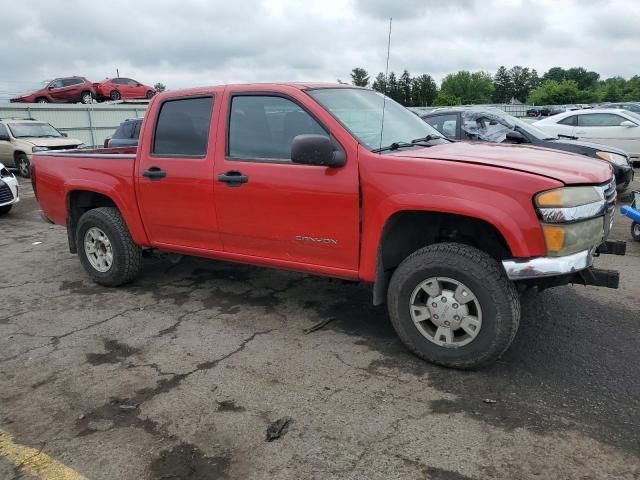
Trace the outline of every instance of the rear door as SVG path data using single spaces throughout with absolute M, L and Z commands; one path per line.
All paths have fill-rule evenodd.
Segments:
M 302 92 L 296 89 L 290 95 L 241 91 L 227 92 L 223 106 L 227 123 L 225 131 L 219 130 L 215 166 L 215 198 L 220 230 L 225 251 L 249 257 L 269 258 L 298 264 L 315 265 L 353 271 L 358 268 L 359 236 L 359 186 L 356 148 L 336 143 L 337 148 L 343 148 L 347 157 L 346 166 L 339 168 L 291 163 L 290 153 L 293 137 L 303 134 L 314 134 L 330 136 L 337 142 L 325 124 L 318 119 L 320 112 L 313 112 L 302 107 Z M 243 178 L 244 183 L 228 183 L 235 177 Z
M 559 136 L 570 137 L 576 136 L 576 132 L 575 132 L 578 120 L 578 115 L 573 114 L 560 120 L 554 124 L 553 132 L 549 132 Z M 547 130 L 544 125 L 539 125 L 545 130 Z
M 215 125 L 215 103 L 212 94 L 192 97 L 170 98 L 155 106 L 152 112 L 147 113 L 147 118 L 155 124 L 150 126 L 151 135 L 144 135 L 138 150 L 138 160 L 135 171 L 139 204 L 146 231 L 153 245 L 176 251 L 192 252 L 214 250 L 221 250 L 217 228 L 217 221 L 214 205 L 213 155 L 215 144 L 208 142 Z

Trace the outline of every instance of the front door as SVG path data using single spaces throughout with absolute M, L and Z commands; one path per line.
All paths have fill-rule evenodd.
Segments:
M 13 166 L 13 147 L 9 139 L 9 134 L 8 130 L 4 124 L 0 124 L 0 163 L 2 163 L 6 166 Z
M 591 141 L 596 143 L 600 143 L 622 149 L 628 152 L 638 152 L 637 140 L 640 135 L 637 123 L 630 120 L 616 113 L 586 113 L 578 115 L 578 125 L 575 132 L 579 138 Z M 637 126 L 634 127 L 626 126 L 621 126 L 621 122 L 629 121 Z
M 136 167 L 137 193 L 144 225 L 153 246 L 163 247 L 177 251 L 212 250 L 221 250 L 217 228 L 213 193 L 214 189 L 213 160 L 214 142 L 209 142 L 211 127 L 215 122 L 213 96 L 172 98 L 156 106 L 147 115 L 148 119 L 156 119 L 152 135 L 143 137 L 137 151 L 141 159 Z
M 246 92 L 227 92 L 225 103 L 227 126 L 219 131 L 215 165 L 215 197 L 220 231 L 225 251 L 248 256 L 275 259 L 302 265 L 318 265 L 341 269 L 356 270 L 358 266 L 359 238 L 359 189 L 356 150 L 345 150 L 347 161 L 345 167 L 337 168 L 292 163 L 290 157 L 291 142 L 295 136 L 302 134 L 317 134 L 329 136 L 330 132 L 292 97 Z M 345 148 L 336 142 L 337 148 Z

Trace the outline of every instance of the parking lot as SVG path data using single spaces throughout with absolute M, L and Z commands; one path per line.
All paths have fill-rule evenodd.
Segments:
M 397 340 L 383 307 L 372 307 L 368 286 L 285 272 L 185 257 L 179 264 L 162 257 L 147 257 L 143 275 L 135 283 L 112 290 L 90 282 L 76 257 L 68 252 L 65 229 L 42 221 L 29 183 L 21 179 L 23 199 L 0 223 L 0 451 L 0 479 L 37 478 L 44 467 L 61 471 L 59 478 L 124 479 L 162 478 L 367 479 L 417 478 L 442 480 L 521 479 L 629 479 L 640 478 L 640 243 L 630 241 L 629 220 L 618 215 L 611 239 L 628 240 L 627 257 L 602 256 L 596 266 L 621 270 L 620 290 L 579 286 L 563 287 L 525 296 L 519 335 L 504 357 L 493 367 L 473 373 L 439 368 L 412 357 Z M 278 440 L 264 441 L 270 423 L 287 416 L 293 419 Z M 330 322 L 313 332 L 304 331 L 324 320 Z

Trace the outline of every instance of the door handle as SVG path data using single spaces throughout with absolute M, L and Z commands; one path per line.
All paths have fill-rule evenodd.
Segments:
M 230 171 L 225 173 L 218 176 L 218 181 L 225 183 L 229 186 L 233 187 L 237 187 L 244 183 L 248 183 L 248 177 L 240 172 L 238 171 Z
M 166 172 L 162 169 L 159 167 L 155 166 L 151 166 L 146 170 L 142 173 L 143 176 L 148 178 L 153 181 L 160 180 L 165 177 L 166 177 Z

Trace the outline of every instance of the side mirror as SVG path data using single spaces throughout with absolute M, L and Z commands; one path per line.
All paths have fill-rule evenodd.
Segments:
M 10 138 L 8 134 L 0 134 L 0 141 L 10 141 Z
M 47 90 L 51 90 L 55 87 L 52 86 L 49 86 L 48 85 Z
M 620 122 L 620 126 L 627 127 L 637 127 L 638 125 L 631 121 L 627 120 Z
M 335 168 L 344 166 L 346 162 L 346 157 L 344 153 L 341 149 L 337 149 L 331 139 L 325 135 L 309 134 L 297 135 L 293 140 L 291 146 L 291 158 L 292 162 L 302 164 L 326 166 Z
M 506 139 L 512 142 L 519 143 L 528 143 L 528 139 L 521 133 L 517 131 L 513 130 L 506 133 Z

